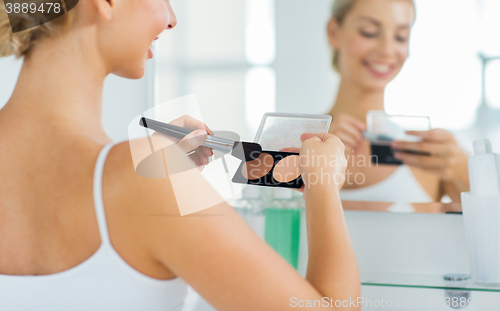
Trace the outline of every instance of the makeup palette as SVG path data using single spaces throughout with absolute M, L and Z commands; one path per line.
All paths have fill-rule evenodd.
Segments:
M 430 119 L 426 116 L 414 116 L 388 115 L 383 111 L 370 110 L 367 115 L 367 131 L 363 134 L 370 142 L 372 163 L 377 165 L 380 164 L 401 165 L 403 163 L 394 157 L 394 151 L 391 147 L 391 141 L 396 140 L 414 142 L 421 141 L 420 137 L 409 135 L 405 131 L 426 131 L 430 130 Z M 409 150 L 396 150 L 402 152 L 420 155 L 431 155 L 427 153 Z
M 325 138 L 331 122 L 331 116 L 325 115 L 293 114 L 279 113 L 266 113 L 263 118 L 255 138 L 255 142 L 262 146 L 262 152 L 258 158 L 248 162 L 242 161 L 232 180 L 232 182 L 262 186 L 290 188 L 298 189 L 302 187 L 303 183 L 300 172 L 299 159 L 299 153 L 302 143 L 300 138 L 302 134 L 309 133 L 323 133 Z

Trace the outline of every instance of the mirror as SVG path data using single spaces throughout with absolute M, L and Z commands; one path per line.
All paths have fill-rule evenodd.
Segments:
M 468 190 L 466 160 L 472 149 L 472 142 L 477 139 L 490 138 L 494 151 L 498 151 L 497 139 L 500 134 L 500 91 L 496 86 L 500 81 L 499 3 L 495 0 L 415 0 L 416 19 L 410 31 L 405 25 L 412 22 L 414 12 L 411 0 L 385 1 L 359 0 L 356 16 L 361 18 L 327 30 L 334 0 L 226 0 L 208 1 L 185 0 L 171 2 L 180 22 L 174 30 L 163 33 L 156 47 L 157 104 L 192 92 L 197 95 L 205 122 L 216 130 L 235 131 L 245 140 L 253 140 L 262 116 L 267 111 L 318 114 L 332 113 L 334 131 L 335 118 L 342 113 L 364 124 L 367 109 L 383 110 L 391 115 L 428 116 L 432 129 L 441 128 L 447 130 L 439 139 L 453 139 L 456 143 L 431 145 L 437 156 L 446 157 L 443 161 L 460 162 L 456 167 L 448 166 L 444 169 L 430 160 L 427 167 L 411 165 L 379 165 L 373 168 L 369 159 L 359 163 L 358 155 L 370 156 L 370 145 L 361 146 L 358 154 L 347 159 L 355 163 L 349 169 L 352 184 L 344 187 L 342 200 L 414 203 L 437 202 L 459 202 L 459 192 Z M 371 104 L 356 83 L 361 83 L 379 89 L 373 100 L 383 104 Z M 339 50 L 338 64 L 341 74 L 332 69 L 332 44 Z M 461 157 L 451 158 L 438 153 L 451 153 L 462 149 Z M 384 5 L 397 5 L 392 16 Z M 359 56 L 349 42 L 359 44 Z M 348 57 L 342 57 L 341 51 L 349 51 Z M 345 32 L 349 25 L 352 34 Z M 356 70 L 354 76 L 347 70 Z

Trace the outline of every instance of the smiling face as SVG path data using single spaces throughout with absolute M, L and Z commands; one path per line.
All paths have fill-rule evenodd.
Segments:
M 134 79 L 141 78 L 144 74 L 146 60 L 153 57 L 151 46 L 154 41 L 163 30 L 174 28 L 177 22 L 175 15 L 168 0 L 122 0 L 115 1 L 111 11 L 112 17 L 103 27 L 99 27 L 98 39 L 101 52 L 110 67 L 111 72 L 121 77 Z
M 385 88 L 388 83 L 395 78 L 400 71 L 409 54 L 409 39 L 411 27 L 415 18 L 415 9 L 412 0 L 357 0 L 340 24 L 335 18 L 330 21 L 328 27 L 329 42 L 338 55 L 338 69 L 343 79 L 347 79 L 360 85 L 364 88 L 372 90 Z

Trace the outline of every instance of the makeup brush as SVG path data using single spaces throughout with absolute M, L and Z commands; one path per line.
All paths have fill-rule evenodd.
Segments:
M 226 153 L 230 153 L 237 158 L 244 161 L 251 161 L 257 159 L 262 152 L 262 148 L 259 144 L 247 142 L 235 141 L 211 135 L 207 135 L 206 140 L 200 145 L 207 147 Z M 142 127 L 148 128 L 168 136 L 176 138 L 180 140 L 193 131 L 191 130 L 166 123 L 142 117 L 139 123 Z

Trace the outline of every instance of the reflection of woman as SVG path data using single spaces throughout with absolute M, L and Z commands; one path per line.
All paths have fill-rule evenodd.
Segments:
M 459 192 L 468 190 L 467 154 L 459 147 L 450 133 L 444 130 L 438 129 L 410 134 L 422 137 L 424 141 L 417 143 L 393 142 L 392 147 L 396 149 L 409 149 L 429 152 L 432 156 L 422 156 L 399 153 L 394 154 L 407 165 L 398 166 L 382 165 L 370 165 L 370 148 L 362 133 L 366 128 L 365 121 L 368 110 L 384 110 L 384 90 L 388 83 L 397 76 L 408 56 L 410 31 L 415 19 L 415 7 L 412 0 L 336 0 L 333 7 L 333 15 L 328 25 L 329 42 L 334 51 L 333 65 L 341 76 L 341 80 L 336 101 L 330 113 L 333 117 L 331 132 L 337 135 L 345 144 L 348 161 L 347 179 L 341 194 L 342 198 L 348 200 L 367 200 L 421 202 L 440 200 L 443 194 L 447 194 L 455 201 L 460 201 Z
M 187 217 L 180 217 L 172 188 L 173 178 L 146 179 L 135 174 L 129 142 L 112 143 L 101 125 L 102 91 L 105 77 L 112 73 L 128 78 L 142 78 L 146 60 L 153 56 L 149 46 L 162 31 L 176 26 L 176 20 L 168 1 L 155 0 L 81 0 L 77 7 L 64 16 L 37 28 L 12 34 L 3 3 L 0 7 L 0 56 L 16 55 L 24 57 L 22 69 L 12 97 L 0 112 L 0 239 L 0 304 L 4 310 L 181 310 L 188 283 L 218 310 L 288 310 L 295 302 L 298 306 L 327 297 L 341 301 L 357 300 L 360 294 L 360 283 L 353 250 L 351 246 L 338 195 L 340 184 L 331 192 L 331 185 L 317 184 L 305 188 L 309 249 L 307 280 L 303 278 L 249 228 L 233 209 L 224 202 Z M 211 150 L 199 146 L 209 130 L 204 124 L 184 116 L 174 123 L 195 130 L 180 145 L 185 153 L 195 149 L 197 165 L 207 165 Z M 309 154 L 343 156 L 344 150 L 341 141 L 332 134 L 325 142 L 310 134 L 301 150 Z M 203 178 L 197 170 L 190 170 L 193 178 L 182 188 L 201 200 L 215 195 L 213 189 L 203 186 Z M 345 173 L 345 162 L 332 166 L 317 167 L 301 166 L 303 176 L 327 172 L 333 175 Z M 189 161 L 179 147 L 171 152 L 182 162 Z M 22 17 L 12 25 L 25 22 Z

